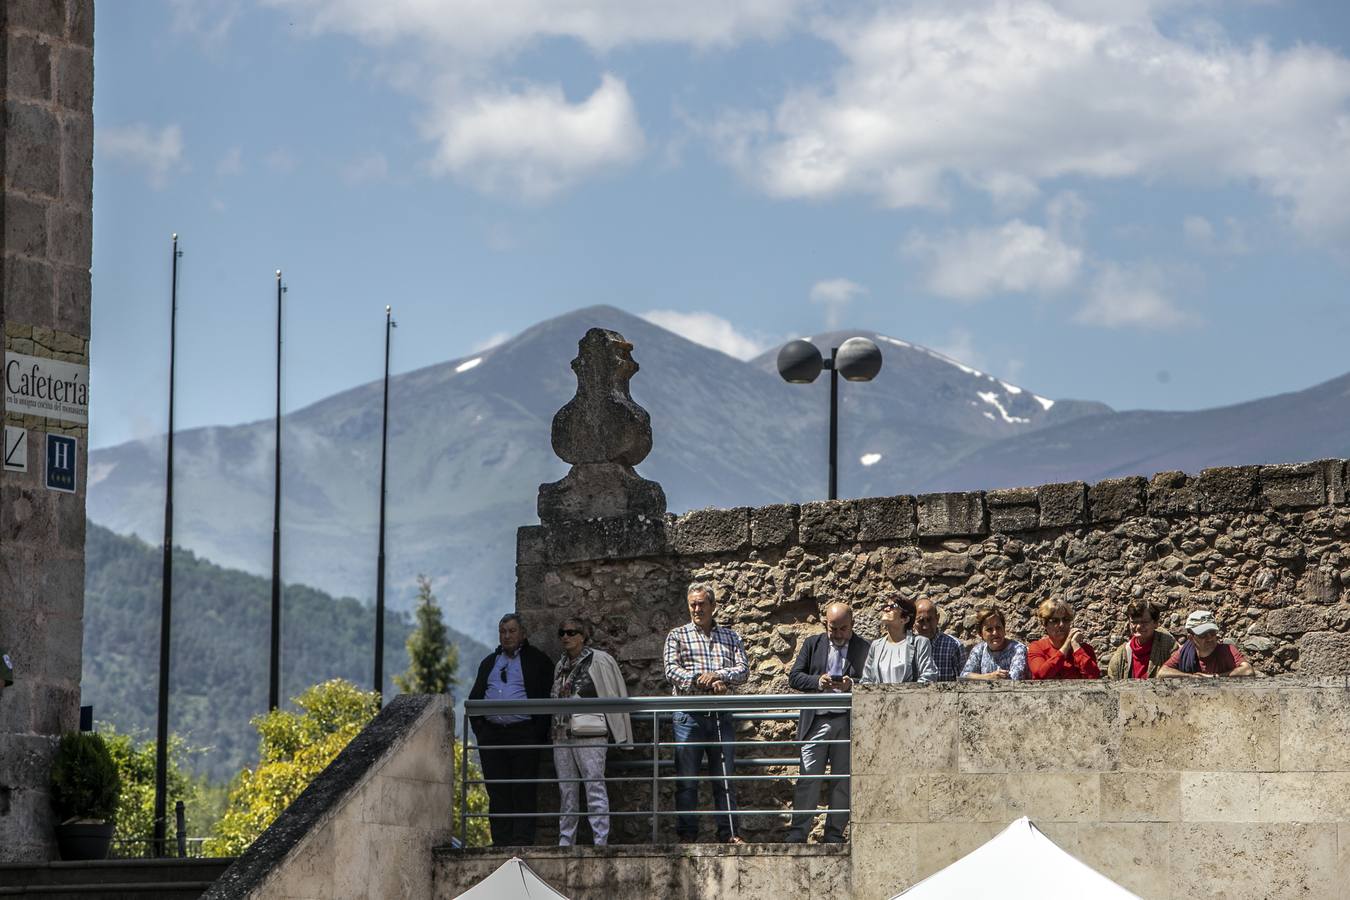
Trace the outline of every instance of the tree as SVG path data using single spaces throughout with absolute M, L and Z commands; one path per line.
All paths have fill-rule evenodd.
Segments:
M 458 665 L 458 648 L 448 640 L 448 632 L 428 578 L 418 574 L 418 599 L 415 614 L 416 625 L 406 642 L 410 665 L 405 675 L 393 677 L 395 683 L 404 693 L 445 693 L 458 683 L 455 675 Z
M 259 734 L 259 763 L 256 769 L 244 769 L 234 781 L 225 814 L 215 827 L 215 836 L 205 844 L 205 853 L 214 856 L 235 856 L 243 852 L 342 750 L 378 712 L 379 694 L 363 691 L 344 679 L 334 679 L 307 689 L 293 701 L 299 712 L 278 709 L 251 719 Z
M 156 747 L 153 740 L 147 739 L 138 743 L 133 735 L 119 732 L 102 723 L 100 728 L 113 760 L 121 776 L 122 789 L 116 816 L 115 840 L 144 843 L 143 849 L 148 851 L 154 836 L 154 810 Z M 202 831 L 207 824 L 201 821 L 203 812 L 199 807 L 203 784 L 189 775 L 185 764 L 190 751 L 179 736 L 171 734 L 168 740 L 168 756 L 166 774 L 166 814 L 170 817 L 165 834 L 172 845 L 175 832 L 173 818 L 176 801 L 185 802 L 189 833 Z M 132 847 L 121 852 L 135 852 Z
M 463 833 L 460 800 L 463 773 L 460 766 L 464 764 L 463 747 L 457 740 L 454 744 L 455 774 L 452 804 L 452 836 L 459 839 Z M 488 818 L 475 816 L 468 819 L 466 847 L 482 847 L 489 846 L 491 842 L 489 822 Z M 483 784 L 470 784 L 468 791 L 468 812 L 472 814 L 484 814 L 488 812 L 488 797 Z M 479 766 L 470 758 L 467 777 L 471 781 L 481 781 L 483 777 Z

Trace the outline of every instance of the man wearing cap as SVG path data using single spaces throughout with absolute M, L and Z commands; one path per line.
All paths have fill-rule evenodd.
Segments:
M 1211 612 L 1206 610 L 1195 610 L 1187 617 L 1185 625 L 1188 636 L 1187 642 L 1172 654 L 1158 671 L 1158 678 L 1190 677 L 1195 678 L 1235 677 L 1252 676 L 1256 673 L 1238 648 L 1230 644 L 1220 642 L 1220 632 Z

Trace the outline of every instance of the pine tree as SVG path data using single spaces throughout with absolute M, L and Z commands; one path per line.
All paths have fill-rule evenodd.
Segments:
M 393 677 L 396 684 L 404 693 L 445 693 L 457 684 L 458 648 L 449 642 L 441 611 L 432 592 L 430 579 L 423 575 L 418 575 L 418 600 L 415 614 L 416 626 L 407 639 L 406 645 L 410 662 L 408 671 L 403 675 Z

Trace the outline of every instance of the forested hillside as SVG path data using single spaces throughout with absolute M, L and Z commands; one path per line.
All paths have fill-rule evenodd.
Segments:
M 248 720 L 266 709 L 271 585 L 268 579 L 219 567 L 182 549 L 175 551 L 171 678 L 170 729 L 205 751 L 193 757 L 193 770 L 222 782 L 255 761 L 257 737 Z M 82 703 L 94 705 L 95 718 L 115 724 L 119 730 L 153 734 L 156 710 L 162 559 L 160 549 L 89 523 L 86 546 L 86 585 Z M 283 608 L 281 689 L 285 700 L 324 680 L 340 676 L 362 686 L 370 684 L 373 668 L 373 609 L 351 598 L 337 598 L 301 585 L 286 585 Z M 409 614 L 389 611 L 385 632 L 386 697 L 396 692 L 390 679 L 408 667 L 404 643 L 412 627 Z M 461 697 L 466 694 L 474 666 L 489 649 L 451 628 L 451 638 L 460 648 Z M 448 622 L 463 612 L 446 609 Z

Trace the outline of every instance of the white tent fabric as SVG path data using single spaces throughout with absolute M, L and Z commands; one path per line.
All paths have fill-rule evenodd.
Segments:
M 898 894 L 893 900 L 944 900 L 948 898 L 1004 900 L 1041 900 L 1050 895 L 1108 900 L 1141 900 L 1138 896 L 1124 889 L 1062 849 L 1041 832 L 1028 818 L 1022 817 L 986 843 L 949 866 Z
M 570 900 L 541 879 L 519 857 L 514 857 L 499 867 L 485 879 L 459 896 L 463 900 Z

